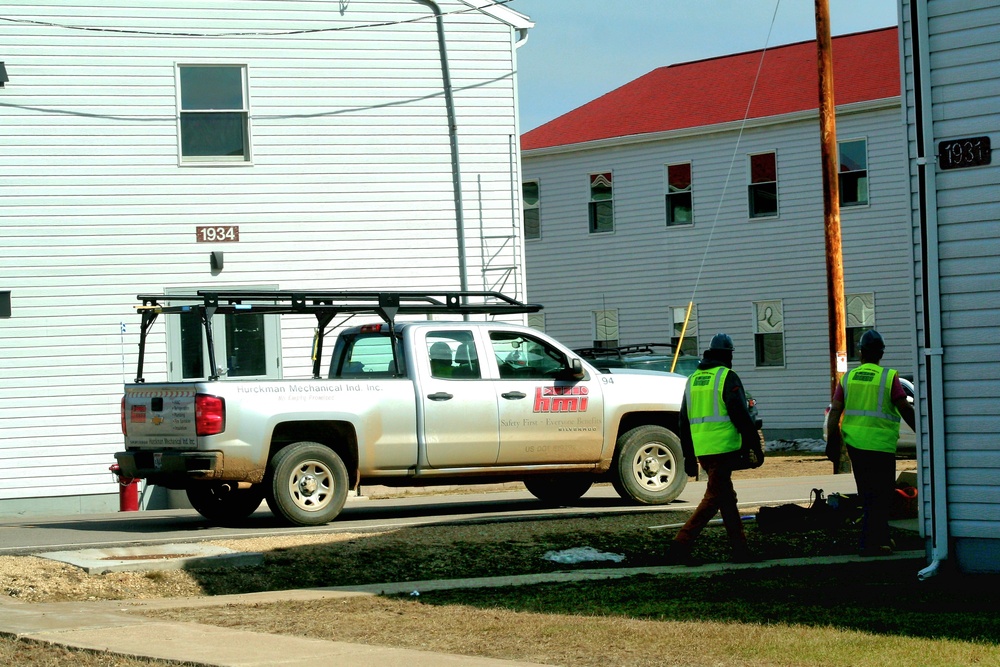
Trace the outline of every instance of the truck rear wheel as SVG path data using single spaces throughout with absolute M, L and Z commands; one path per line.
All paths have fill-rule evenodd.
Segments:
M 613 485 L 621 497 L 649 505 L 669 503 L 679 496 L 688 480 L 683 469 L 683 455 L 680 440 L 674 433 L 663 427 L 652 425 L 644 425 L 626 432 L 619 438 L 614 468 Z
M 278 451 L 272 458 L 267 484 L 267 504 L 275 515 L 294 525 L 307 526 L 326 524 L 334 519 L 341 511 L 346 500 L 349 482 L 346 466 L 338 455 L 328 447 L 319 443 L 304 441 L 292 444 Z
M 205 518 L 214 523 L 226 523 L 237 522 L 245 519 L 256 510 L 264 499 L 265 492 L 264 485 L 257 484 L 247 489 L 238 489 L 236 483 L 212 482 L 189 487 L 186 492 L 189 501 L 193 508 Z
M 590 489 L 594 482 L 593 476 L 577 474 L 563 474 L 555 475 L 532 476 L 523 480 L 524 485 L 530 493 L 543 502 L 555 504 L 563 504 L 570 503 L 579 499 Z

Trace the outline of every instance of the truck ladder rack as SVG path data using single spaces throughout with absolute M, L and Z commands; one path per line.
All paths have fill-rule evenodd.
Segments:
M 338 314 L 376 314 L 393 328 L 396 315 L 496 315 L 534 313 L 542 309 L 542 305 L 522 303 L 497 291 L 346 291 L 299 290 L 200 290 L 192 294 L 137 295 L 142 304 L 136 308 L 142 314 L 136 382 L 142 383 L 146 338 L 158 314 L 197 314 L 205 329 L 210 368 L 214 369 L 210 380 L 217 380 L 211 319 L 217 314 L 312 314 L 317 318 L 318 326 L 313 373 L 314 378 L 320 377 L 323 338 L 325 328 Z

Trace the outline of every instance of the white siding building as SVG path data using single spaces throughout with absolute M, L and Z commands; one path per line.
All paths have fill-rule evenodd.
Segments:
M 831 389 L 821 163 L 815 42 L 807 42 L 660 68 L 522 136 L 528 299 L 545 304 L 544 318 L 534 322 L 572 346 L 676 341 L 689 303 L 694 303 L 685 351 L 698 355 L 717 331 L 731 334 L 736 346 L 734 366 L 758 401 L 768 438 L 819 436 Z M 875 326 L 889 341 L 885 362 L 910 378 L 915 371 L 912 247 L 899 81 L 899 41 L 896 27 L 834 38 L 833 49 L 842 193 L 841 208 L 849 354 L 863 330 Z
M 519 215 L 520 189 L 515 51 L 532 25 L 525 17 L 482 0 L 357 0 L 339 3 L 304 0 L 209 0 L 177 2 L 31 0 L 4 3 L 0 23 L 5 81 L 0 88 L 0 197 L 0 514 L 117 510 L 117 487 L 108 469 L 122 441 L 118 416 L 122 384 L 134 377 L 138 337 L 137 294 L 222 287 L 301 289 L 459 289 L 460 254 L 465 256 L 469 289 L 496 289 L 523 299 L 524 281 Z M 306 372 L 312 324 L 286 326 L 262 319 L 246 326 L 217 325 L 225 373 L 246 378 Z M 153 336 L 148 379 L 176 379 L 205 372 L 200 342 L 192 346 L 183 322 L 174 321 Z M 458 154 L 453 156 L 447 99 L 453 99 Z M 463 201 L 464 236 L 458 244 L 457 201 Z M 451 86 L 445 86 L 442 52 L 446 54 Z
M 900 1 L 904 42 L 903 79 L 907 119 L 910 187 L 913 194 L 912 227 L 916 248 L 914 259 L 918 316 L 918 370 L 921 526 L 929 540 L 931 561 L 924 575 L 935 573 L 942 562 L 953 563 L 964 572 L 1000 572 L 1000 405 L 996 397 L 1000 374 L 1000 167 L 989 147 L 1000 143 L 1000 4 L 995 0 L 948 2 L 937 0 Z

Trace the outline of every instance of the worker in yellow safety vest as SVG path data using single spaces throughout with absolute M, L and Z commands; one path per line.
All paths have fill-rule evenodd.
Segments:
M 762 437 L 749 411 L 745 390 L 740 379 L 732 369 L 734 345 L 730 335 L 721 333 L 714 336 L 697 369 L 688 379 L 680 411 L 678 430 L 684 456 L 685 472 L 690 476 L 697 476 L 699 463 L 706 470 L 708 479 L 703 499 L 672 542 L 667 554 L 667 563 L 693 565 L 699 562 L 692 555 L 693 542 L 715 514 L 720 511 L 732 548 L 732 560 L 736 562 L 751 562 L 759 559 L 749 550 L 738 507 L 731 473 L 737 469 L 759 466 L 763 461 Z M 743 463 L 751 457 L 754 463 Z
M 867 556 L 891 555 L 893 550 L 888 521 L 896 477 L 895 457 L 901 419 L 914 429 L 914 412 L 901 385 L 896 371 L 879 365 L 885 350 L 884 338 L 871 328 L 863 334 L 859 342 L 861 365 L 844 375 L 834 394 L 828 419 L 828 442 L 827 455 L 831 460 L 839 461 L 841 447 L 846 444 L 863 510 L 860 544 L 860 554 Z

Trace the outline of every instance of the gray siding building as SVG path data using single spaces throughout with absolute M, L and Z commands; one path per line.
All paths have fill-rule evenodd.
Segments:
M 574 346 L 677 341 L 690 303 L 692 315 L 682 347 L 698 355 L 716 332 L 729 332 L 736 344 L 734 366 L 758 401 L 768 438 L 819 437 L 830 390 L 827 295 L 815 41 L 660 68 L 522 136 L 528 299 L 545 304 L 544 316 L 533 323 Z M 833 38 L 841 191 L 841 210 L 849 359 L 855 359 L 853 344 L 866 328 L 877 327 L 890 344 L 884 361 L 908 378 L 915 373 L 912 239 L 899 80 L 899 39 L 896 27 Z
M 1000 5 L 996 0 L 949 2 L 938 0 L 903 0 L 900 5 L 904 41 L 903 79 L 908 132 L 909 181 L 912 194 L 912 233 L 915 243 L 914 265 L 918 339 L 919 472 L 922 530 L 928 536 L 930 563 L 923 576 L 935 573 L 941 563 L 954 563 L 964 572 L 1000 572 L 1000 408 L 996 396 L 1000 372 L 1000 166 L 988 148 L 1000 142 Z

